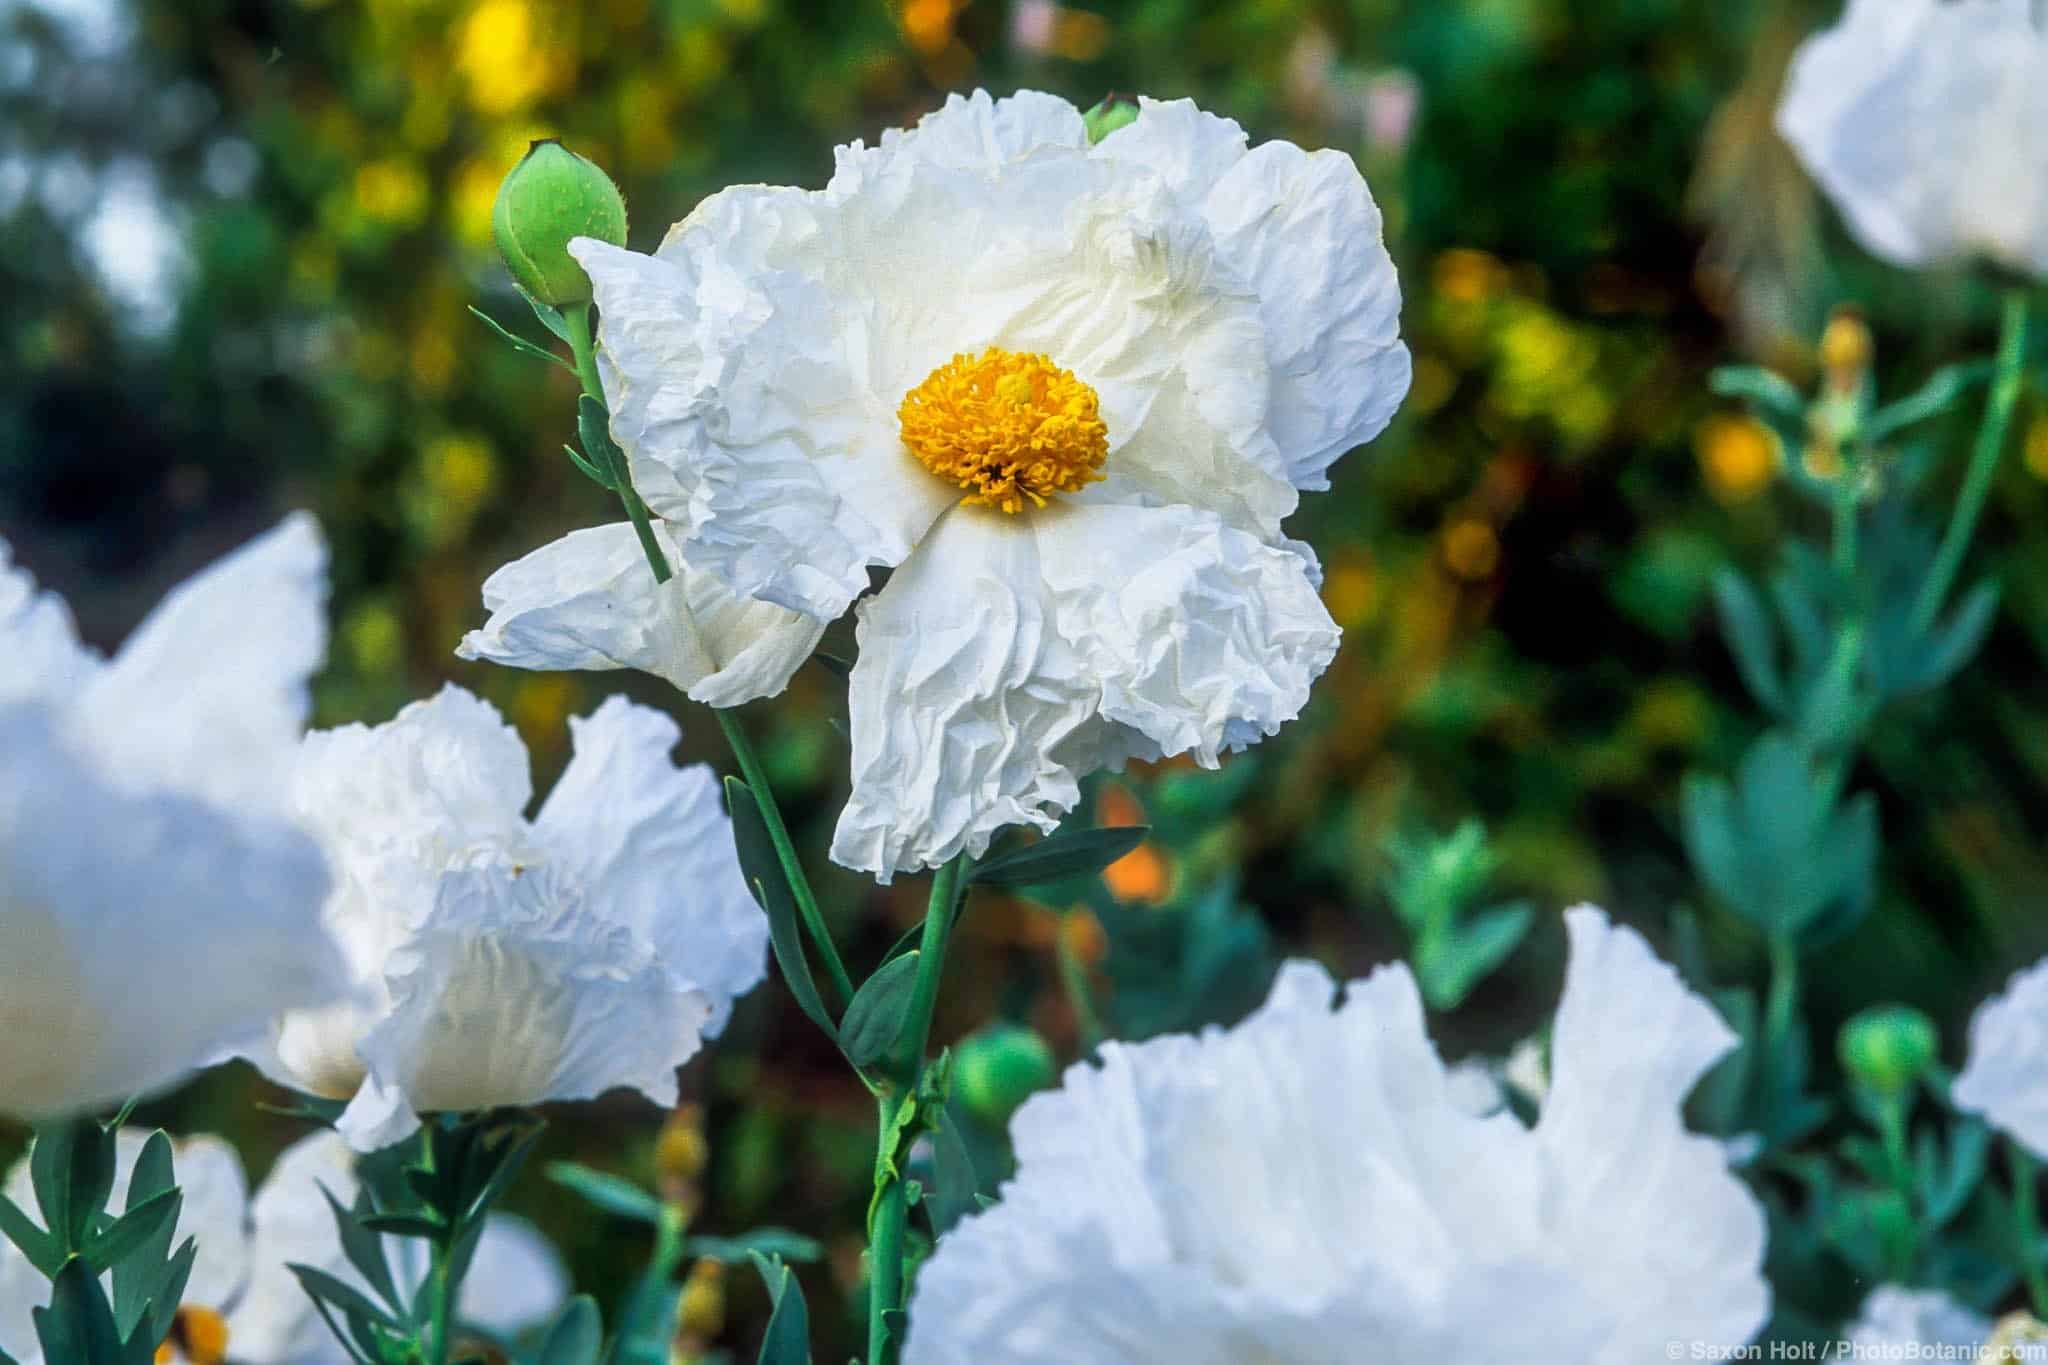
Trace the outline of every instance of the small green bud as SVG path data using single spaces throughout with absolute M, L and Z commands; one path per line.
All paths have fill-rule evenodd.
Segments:
M 1112 92 L 1084 115 L 1084 125 L 1091 144 L 1100 143 L 1104 138 L 1136 121 L 1141 111 L 1136 98 Z
M 1913 1085 L 1935 1061 L 1939 1043 L 1938 1034 L 1932 1021 L 1919 1010 L 1900 1005 L 1885 1005 L 1864 1010 L 1845 1022 L 1838 1037 L 1838 1056 L 1845 1070 L 1859 1083 L 1880 1094 L 1899 1094 Z
M 576 237 L 591 237 L 617 246 L 626 243 L 626 206 L 614 182 L 593 162 L 572 152 L 551 138 L 536 141 L 501 184 L 493 209 L 493 233 L 504 262 L 517 283 L 544 303 L 556 307 L 589 302 L 593 294 L 586 274 L 567 252 L 567 244 Z
M 1032 1030 L 1012 1024 L 999 1024 L 980 1031 L 961 1042 L 954 1051 L 953 1090 L 973 1116 L 1000 1127 L 1032 1093 L 1050 1086 L 1056 1077 L 1056 1065 L 1050 1046 Z

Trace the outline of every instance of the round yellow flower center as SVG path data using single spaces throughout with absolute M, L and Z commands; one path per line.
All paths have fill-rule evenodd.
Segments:
M 904 444 L 927 469 L 967 491 L 966 503 L 1018 514 L 1028 503 L 1042 507 L 1054 493 L 1076 491 L 1099 478 L 1109 445 L 1096 390 L 1043 355 L 990 348 L 977 356 L 957 355 L 908 392 L 897 410 Z
M 227 1357 L 228 1327 L 222 1315 L 210 1308 L 184 1304 L 176 1313 L 170 1333 L 156 1351 L 156 1365 L 223 1365 Z

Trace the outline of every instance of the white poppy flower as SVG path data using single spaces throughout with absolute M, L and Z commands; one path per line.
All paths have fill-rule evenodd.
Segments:
M 288 1147 L 251 1199 L 240 1157 L 224 1139 L 204 1135 L 175 1143 L 174 1169 L 183 1200 L 172 1246 L 193 1238 L 197 1252 L 166 1357 L 174 1365 L 222 1365 L 221 1345 L 235 1365 L 348 1365 L 349 1360 L 287 1264 L 311 1265 L 365 1291 L 370 1288 L 346 1261 L 323 1187 L 347 1208 L 357 1193 L 352 1151 L 337 1135 L 321 1131 Z M 493 1215 L 488 1219 L 458 1306 L 458 1319 L 501 1334 L 517 1334 L 551 1315 L 568 1296 L 568 1282 L 559 1257 L 531 1225 L 510 1215 Z M 49 1285 L 12 1246 L 0 1240 L 0 1348 L 25 1365 L 44 1365 L 31 1315 L 49 1300 Z M 427 1278 L 423 1242 L 387 1236 L 383 1242 L 396 1282 L 411 1293 Z M 123 1129 L 117 1136 L 117 1174 L 110 1209 L 122 1209 L 134 1165 L 149 1134 L 143 1129 Z M 9 1175 L 5 1193 L 24 1209 L 34 1209 L 31 1179 L 25 1158 Z
M 826 623 L 769 603 L 740 598 L 716 576 L 688 564 L 664 525 L 654 532 L 676 577 L 658 584 L 632 525 L 619 523 L 574 532 L 494 572 L 483 584 L 484 605 L 492 614 L 484 628 L 469 633 L 457 649 L 458 656 L 538 670 L 602 670 L 633 668 L 660 676 L 700 703 L 725 708 L 781 692 L 795 669 L 815 651 Z
M 1768 1316 L 1763 1213 L 1711 1140 L 1686 1131 L 1680 1105 L 1701 1075 L 1736 1043 L 1728 1028 L 1635 934 L 1586 907 L 1566 914 L 1573 952 L 1553 1035 L 1553 1083 L 1536 1125 L 1468 1112 L 1426 1036 L 1421 998 L 1409 970 L 1397 964 L 1339 989 L 1316 964 L 1285 965 L 1266 1004 L 1236 1028 L 1102 1048 L 1102 1064 L 1071 1067 L 1060 1090 L 1031 1098 L 1012 1121 L 1019 1170 L 996 1206 L 958 1225 L 918 1273 L 905 1364 L 1231 1365 L 1251 1360 L 1306 1365 L 1438 1365 L 1447 1360 L 1511 1360 L 1526 1365 L 1643 1365 L 1676 1339 L 1733 1348 L 1749 1341 Z
M 452 685 L 375 729 L 357 725 L 308 735 L 295 778 L 298 815 L 324 844 L 339 882 L 325 913 L 353 968 L 357 991 L 345 1006 L 288 1014 L 256 1061 L 278 1079 L 306 1092 L 353 1101 L 338 1126 L 365 1151 L 414 1131 L 418 1114 L 591 1097 L 630 1085 L 664 1106 L 676 1100 L 675 1069 L 722 1027 L 733 1001 L 765 976 L 767 922 L 744 885 L 716 778 L 702 765 L 678 770 L 669 756 L 680 735 L 669 717 L 614 696 L 589 717 L 570 721 L 575 755 L 534 820 L 524 815 L 532 793 L 525 745 L 490 705 Z
M 2048 181 L 2040 173 L 2048 159 L 2048 31 L 2033 0 L 1851 0 L 1839 25 L 1806 41 L 1793 61 L 1778 114 L 1778 127 L 1868 249 L 1896 265 L 1918 267 L 1980 256 L 2031 275 L 2048 271 Z
M 2048 1158 L 2048 958 L 2014 975 L 2004 992 L 1982 1003 L 1971 1020 L 1967 1063 L 1952 1085 L 1951 1098 L 1958 1108 L 1977 1114 L 2041 1158 Z
M 37 590 L 0 542 L 0 1112 L 34 1119 L 78 1111 L 170 1084 L 256 1034 L 276 1012 L 334 1000 L 344 985 L 340 960 L 319 919 L 329 880 L 316 844 L 288 823 L 284 790 L 308 710 L 307 679 L 324 657 L 325 550 L 314 522 L 299 515 L 173 590 L 110 661 L 81 646 L 64 603 Z
M 1989 1340 L 1994 1324 L 1937 1290 L 1914 1290 L 1887 1284 L 1870 1293 L 1857 1318 L 1846 1330 L 1846 1339 L 1856 1352 L 1851 1358 L 1878 1360 L 1932 1359 L 1977 1359 L 1975 1352 Z
M 581 238 L 571 248 L 591 276 L 601 311 L 600 360 L 616 436 L 641 494 L 692 566 L 752 598 L 830 622 L 867 591 L 871 567 L 894 567 L 889 584 L 859 605 L 860 658 L 851 681 L 853 795 L 832 845 L 834 859 L 881 876 L 981 852 L 1006 824 L 1051 828 L 1077 798 L 1079 777 L 1135 756 L 1190 755 L 1206 766 L 1295 718 L 1338 645 L 1311 553 L 1281 531 L 1302 490 L 1323 488 L 1336 458 L 1384 429 L 1409 383 L 1409 356 L 1398 335 L 1399 289 L 1370 191 L 1347 156 L 1275 141 L 1250 149 L 1239 125 L 1181 103 L 1146 102 L 1136 121 L 1091 147 L 1079 112 L 1059 98 L 1027 91 L 1003 100 L 955 98 L 913 130 L 842 148 L 826 190 L 739 186 L 709 198 L 649 257 Z M 530 630 L 588 635 L 542 616 Z M 501 587 L 507 602 L 546 601 Z

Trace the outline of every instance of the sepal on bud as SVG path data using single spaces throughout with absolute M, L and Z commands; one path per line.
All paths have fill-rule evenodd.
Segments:
M 599 166 L 552 139 L 537 140 L 502 182 L 493 208 L 493 234 L 504 262 L 520 287 L 544 304 L 557 308 L 589 302 L 593 293 L 585 271 L 568 255 L 567 244 L 576 237 L 589 237 L 622 247 L 626 240 L 627 212 L 619 189 Z
M 1091 144 L 1100 143 L 1104 138 L 1136 121 L 1141 111 L 1137 100 L 1133 97 L 1112 92 L 1084 115 L 1084 125 Z

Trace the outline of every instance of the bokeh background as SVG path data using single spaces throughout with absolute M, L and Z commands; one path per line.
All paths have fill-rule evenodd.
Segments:
M 575 526 L 615 519 L 605 496 L 567 464 L 574 381 L 495 342 L 468 305 L 539 336 L 489 247 L 494 189 L 534 136 L 555 135 L 615 173 L 644 250 L 703 196 L 733 181 L 824 183 L 834 144 L 913 120 L 955 89 L 1051 88 L 1087 106 L 1111 90 L 1194 97 L 1264 136 L 1345 149 L 1369 176 L 1401 271 L 1416 383 L 1391 432 L 1344 463 L 1294 527 L 1318 546 L 1346 644 L 1304 720 L 1212 775 L 1167 766 L 1096 786 L 1097 819 L 1152 822 L 1157 836 L 1106 880 L 1045 901 L 982 897 L 965 926 L 936 1031 L 946 1041 L 1002 1018 L 1039 1029 L 1064 1063 L 1097 1025 L 1125 1037 L 1234 1017 L 1256 1001 L 1279 954 L 1310 954 L 1354 975 L 1409 948 L 1390 887 L 1400 851 L 1480 820 L 1484 897 L 1537 908 L 1527 941 L 1435 1026 L 1446 1053 L 1499 1055 L 1549 1013 L 1560 976 L 1562 907 L 1596 899 L 1666 944 L 1687 924 L 1717 982 L 1758 980 L 1761 943 L 1700 891 L 1677 835 L 1678 781 L 1689 768 L 1726 771 L 1760 726 L 1713 622 L 1709 578 L 1724 563 L 1758 570 L 1818 512 L 1783 486 L 1786 464 L 1807 459 L 1706 389 L 1714 364 L 1763 361 L 1805 386 L 1828 310 L 1853 301 L 1873 322 L 1880 386 L 1900 393 L 1936 364 L 1989 349 L 1991 290 L 1967 274 L 1904 276 L 1857 252 L 1769 126 L 1790 48 L 1834 6 L 1764 0 L 836 0 L 0 0 L 0 533 L 107 647 L 171 584 L 296 506 L 315 509 L 334 543 L 333 656 L 319 686 L 319 722 L 378 721 L 451 678 L 497 702 L 528 739 L 543 790 L 565 756 L 566 720 L 617 688 L 678 711 L 691 755 L 724 763 L 709 716 L 638 678 L 513 673 L 453 658 L 489 570 Z M 1815 1037 L 1871 999 L 1911 1001 L 1941 1020 L 1953 1060 L 1968 1006 L 2048 942 L 2041 906 L 2048 596 L 2048 413 L 2029 391 L 1977 553 L 2002 576 L 2006 602 L 1986 652 L 1952 688 L 1885 718 L 1856 780 L 1879 794 L 1885 838 L 1882 903 L 1807 984 Z M 823 1238 L 826 1258 L 802 1271 L 825 1360 L 852 1351 L 872 1106 L 833 1053 L 771 982 L 686 1076 L 712 1139 L 697 1228 L 721 1233 L 774 1222 Z M 843 683 L 813 668 L 783 697 L 745 712 L 814 851 L 844 797 Z M 586 1289 L 613 1296 L 645 1256 L 646 1238 L 534 1177 L 515 1200 L 559 1241 Z M 278 1095 L 235 1068 L 147 1111 L 175 1129 L 228 1132 L 260 1169 L 297 1126 L 255 1108 Z M 545 1150 L 651 1182 L 660 1114 L 624 1100 L 557 1114 Z M 923 910 L 920 884 L 879 889 L 831 869 L 812 861 L 856 964 L 869 964 Z M 750 1277 L 733 1277 L 725 1342 L 750 1359 L 764 1304 Z M 1976 405 L 1925 437 L 1959 453 Z M 981 1124 L 984 1180 L 1002 1173 L 996 1125 Z

